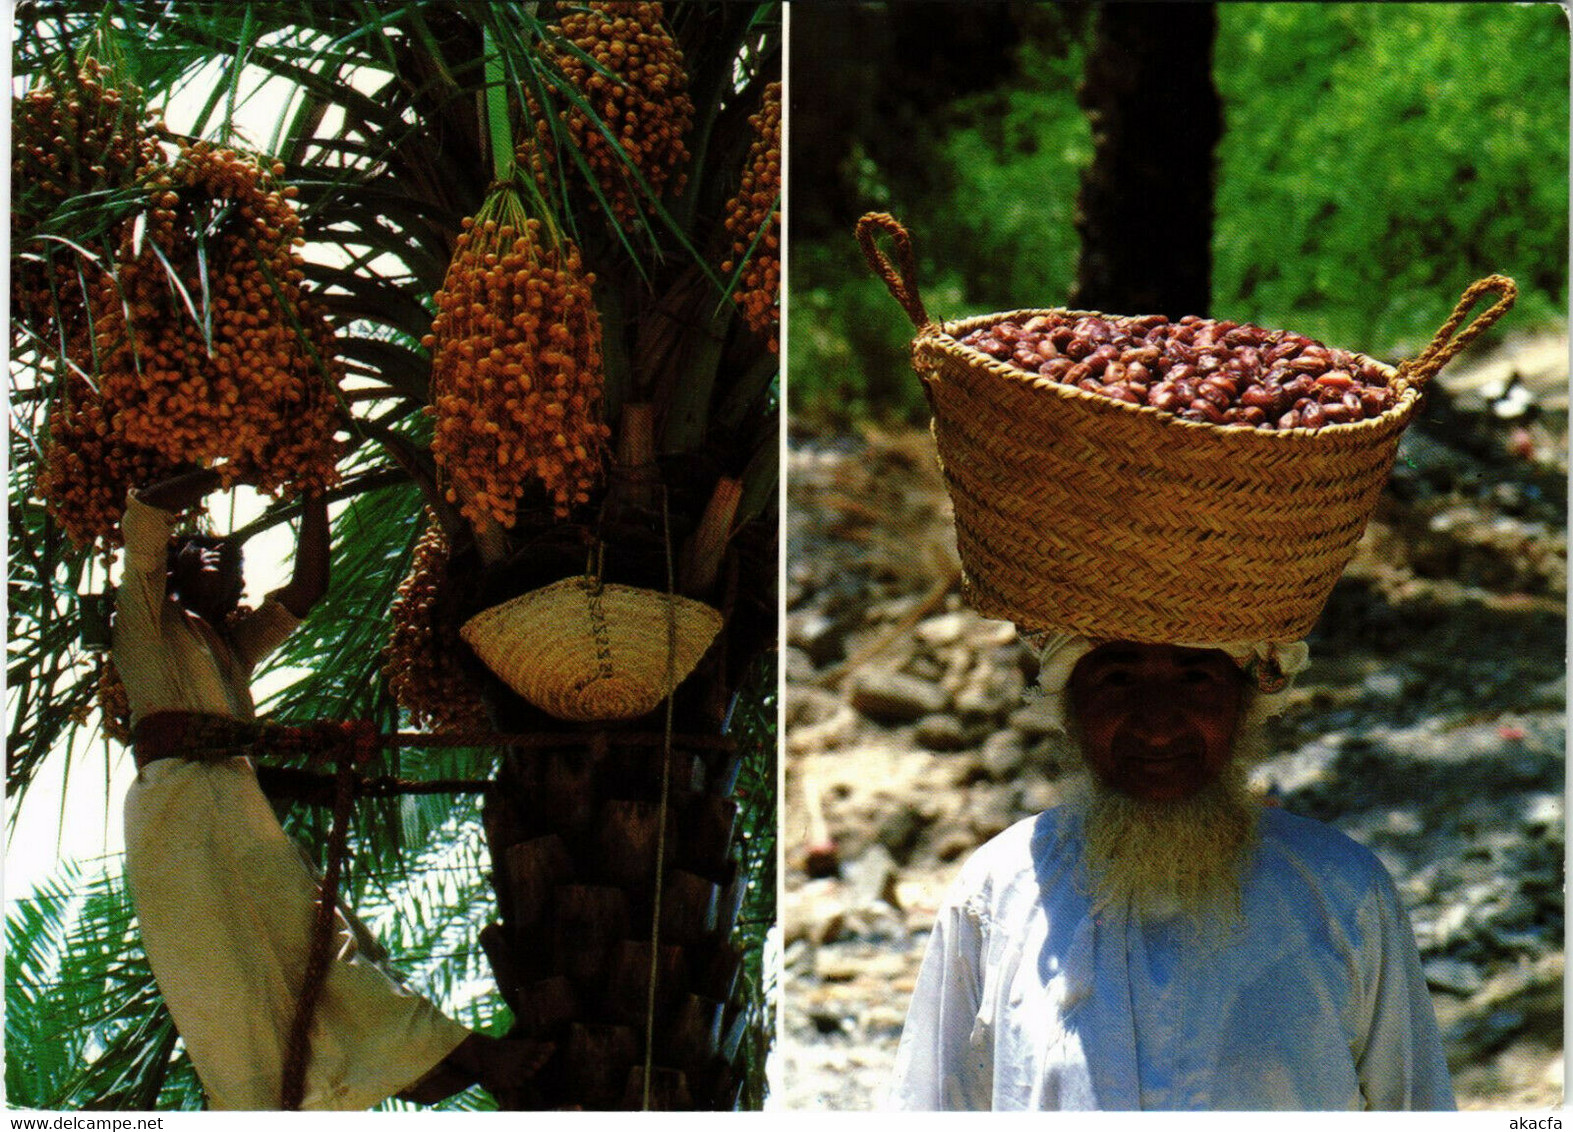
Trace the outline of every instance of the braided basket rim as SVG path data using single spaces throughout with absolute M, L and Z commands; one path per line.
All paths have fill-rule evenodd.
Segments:
M 1126 321 L 1159 316 L 1147 315 L 1111 315 L 1104 312 L 1066 308 L 1036 308 L 995 313 L 933 323 L 919 330 L 912 343 L 914 352 L 922 342 L 959 354 L 1003 379 L 1070 400 L 1163 421 L 1180 428 L 1233 438 L 1251 433 L 1276 444 L 1314 442 L 1330 434 L 1335 438 L 1353 435 L 1358 430 L 1373 431 L 1389 427 L 1402 418 L 1405 422 L 1420 404 L 1422 390 L 1403 382 L 1401 369 L 1358 351 L 1345 350 L 1354 357 L 1382 368 L 1397 396 L 1395 404 L 1379 415 L 1354 422 L 1325 425 L 1317 429 L 1297 428 L 1288 430 L 1264 429 L 1255 426 L 1191 421 L 1152 406 L 1132 404 L 1059 382 L 1036 383 L 1038 376 L 960 342 L 963 334 L 1007 321 L 1021 321 L 1040 316 L 1092 317 L 1101 319 Z

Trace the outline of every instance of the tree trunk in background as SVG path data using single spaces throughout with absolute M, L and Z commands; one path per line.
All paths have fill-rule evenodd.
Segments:
M 643 1083 L 652 958 L 656 954 L 650 1110 L 731 1110 L 742 1086 L 740 1044 L 749 1021 L 739 986 L 743 960 L 731 937 L 746 882 L 731 851 L 737 754 L 720 735 L 677 737 L 671 755 L 658 943 L 652 948 L 663 746 L 660 734 L 636 743 L 626 731 L 563 734 L 559 743 L 510 750 L 484 809 L 502 923 L 486 928 L 481 937 L 515 1020 L 514 1034 L 556 1042 L 556 1054 L 535 1079 L 496 1099 L 504 1110 L 542 1109 L 637 1110 L 645 1106 Z
M 1221 103 L 1211 77 L 1217 19 L 1213 4 L 1109 3 L 1101 7 L 1078 101 L 1089 115 L 1095 154 L 1082 182 L 1076 224 L 1082 243 L 1072 307 L 1120 314 L 1207 315 L 1210 302 L 1210 267 L 1216 146 L 1223 130 Z

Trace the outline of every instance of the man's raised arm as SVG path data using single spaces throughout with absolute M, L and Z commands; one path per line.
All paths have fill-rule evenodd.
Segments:
M 150 485 L 136 489 L 135 493 L 138 500 L 147 505 L 169 513 L 178 513 L 196 505 L 205 496 L 220 485 L 220 475 L 216 469 L 198 468 L 180 473 Z
M 326 498 L 321 491 L 308 491 L 303 497 L 302 520 L 291 581 L 272 595 L 295 617 L 304 618 L 313 605 L 324 596 L 328 588 L 330 573 L 330 536 Z

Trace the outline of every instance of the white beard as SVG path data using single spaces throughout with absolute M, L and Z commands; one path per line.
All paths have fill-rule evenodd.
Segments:
M 1195 927 L 1210 931 L 1239 925 L 1243 874 L 1257 841 L 1261 805 L 1249 792 L 1247 764 L 1259 756 L 1263 737 L 1257 728 L 1237 738 L 1230 762 L 1218 777 L 1187 798 L 1162 801 L 1139 800 L 1112 790 L 1088 773 L 1086 786 L 1067 802 L 1080 821 L 1083 876 L 1095 913 L 1128 906 L 1139 917 L 1166 917 L 1179 913 Z M 1080 744 L 1072 734 L 1071 745 L 1079 757 Z

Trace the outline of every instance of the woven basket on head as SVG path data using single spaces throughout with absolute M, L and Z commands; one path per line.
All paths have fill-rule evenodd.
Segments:
M 709 606 L 686 598 L 628 586 L 604 584 L 591 577 L 574 577 L 527 593 L 477 614 L 461 627 L 461 635 L 486 665 L 525 699 L 558 718 L 577 721 L 606 721 L 636 718 L 652 711 L 694 668 L 722 626 L 722 614 Z
M 930 403 L 940 463 L 954 507 L 965 599 L 978 611 L 1025 627 L 1144 642 L 1294 641 L 1306 636 L 1354 551 L 1394 462 L 1399 436 L 1418 405 L 1425 382 L 1505 312 L 1517 293 L 1512 280 L 1496 275 L 1474 284 L 1423 354 L 1395 369 L 1383 367 L 1398 398 L 1385 414 L 1355 423 L 1281 431 L 1191 422 L 1147 406 L 1128 404 L 1025 373 L 957 341 L 976 328 L 1065 311 L 1018 311 L 941 324 L 928 318 L 916 288 L 909 235 L 886 214 L 868 214 L 857 225 L 864 254 L 918 328 L 911 356 Z M 1454 335 L 1478 297 L 1493 290 L 1503 297 L 1461 333 Z M 880 232 L 892 238 L 894 261 L 875 245 Z

